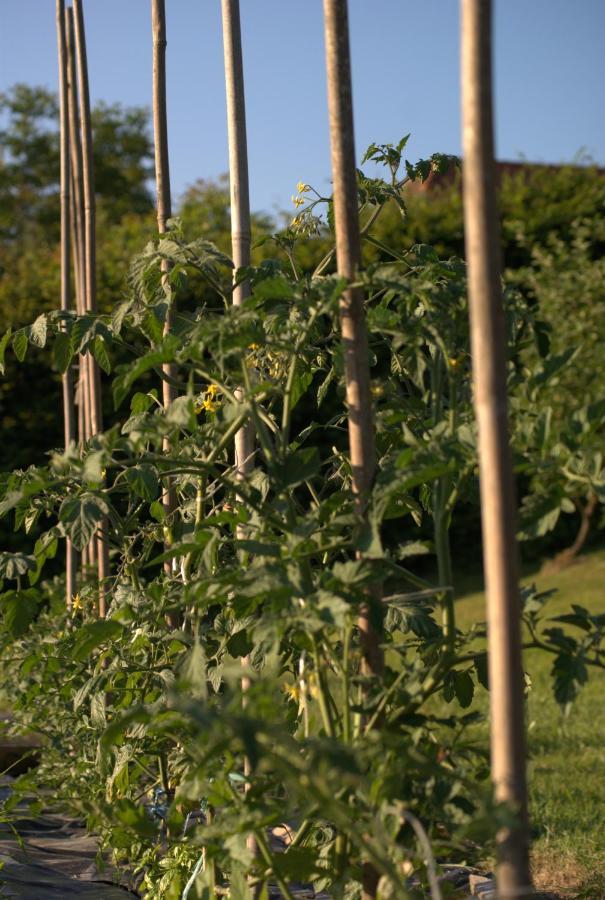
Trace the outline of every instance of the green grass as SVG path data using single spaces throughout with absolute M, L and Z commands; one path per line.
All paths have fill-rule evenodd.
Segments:
M 589 680 L 569 714 L 565 717 L 553 699 L 550 675 L 552 656 L 538 651 L 526 652 L 524 665 L 533 682 L 528 702 L 530 809 L 534 834 L 533 857 L 536 883 L 543 890 L 556 891 L 565 896 L 597 900 L 605 898 L 605 672 L 592 668 Z M 540 590 L 556 588 L 558 592 L 547 605 L 548 615 L 557 615 L 568 610 L 572 603 L 581 604 L 593 612 L 605 613 L 605 549 L 581 557 L 579 562 L 563 571 L 546 575 L 534 574 L 524 579 L 525 583 L 535 582 Z M 458 622 L 462 628 L 484 619 L 484 597 L 475 584 L 474 592 L 464 594 L 457 604 Z M 467 579 L 465 590 L 472 586 Z

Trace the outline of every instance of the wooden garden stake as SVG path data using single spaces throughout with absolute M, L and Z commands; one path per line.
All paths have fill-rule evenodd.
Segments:
M 96 259 L 95 204 L 92 133 L 86 45 L 82 0 L 73 0 L 76 59 L 80 92 L 80 112 L 84 213 L 84 255 L 85 309 L 87 313 L 96 314 Z M 99 369 L 94 357 L 89 353 L 87 357 L 87 369 L 90 397 L 90 412 L 91 436 L 102 432 L 101 384 Z M 97 535 L 96 542 L 99 588 L 99 616 L 104 617 L 106 613 L 105 581 L 109 575 L 109 549 L 107 535 L 107 523 L 102 520 Z
M 66 312 L 71 306 L 70 276 L 70 187 L 69 126 L 67 84 L 67 63 L 64 0 L 56 0 L 56 20 L 58 47 L 60 110 L 60 206 L 61 228 L 61 309 Z M 72 370 L 70 365 L 62 377 L 64 429 L 64 442 L 66 449 L 76 440 L 76 431 Z M 71 608 L 72 599 L 76 592 L 77 552 L 69 537 L 66 541 L 66 599 L 67 609 Z
M 69 121 L 71 191 L 70 198 L 71 239 L 74 274 L 76 308 L 78 315 L 84 315 L 85 309 L 84 215 L 82 171 L 82 153 L 78 107 L 78 91 L 76 71 L 74 20 L 73 9 L 68 6 L 65 10 L 65 22 L 67 57 L 68 103 Z M 80 352 L 78 363 L 78 379 L 76 392 L 78 408 L 78 438 L 80 449 L 91 436 L 90 396 L 87 361 L 85 355 Z M 81 559 L 83 577 L 94 562 L 94 538 L 82 551 Z
M 157 220 L 159 233 L 164 234 L 171 215 L 171 197 L 167 121 L 166 90 L 166 21 L 164 0 L 151 0 L 153 48 L 153 115 L 156 187 L 157 195 Z M 166 363 L 162 367 L 165 378 L 162 382 L 163 402 L 164 408 L 168 408 L 178 395 L 174 386 L 175 370 L 174 364 Z M 176 490 L 172 482 L 168 481 L 165 486 L 162 501 L 166 520 L 169 524 L 177 507 Z M 167 310 L 164 325 L 164 334 L 169 333 L 172 327 L 173 314 L 170 306 Z M 168 261 L 162 260 L 161 269 L 164 274 L 164 285 L 168 293 Z M 168 576 L 173 572 L 171 560 L 169 560 L 164 563 L 164 570 Z M 170 542 L 168 525 L 166 529 L 166 550 Z M 171 446 L 166 438 L 163 443 L 165 452 Z
M 66 23 L 69 127 L 70 141 L 71 199 L 71 227 L 76 307 L 79 316 L 85 313 L 85 306 L 84 215 L 82 160 L 82 149 L 80 137 L 80 124 L 78 110 L 78 92 L 76 71 L 74 24 L 73 9 L 69 7 L 65 9 Z M 79 441 L 81 445 L 91 436 L 90 397 L 87 364 L 84 354 L 80 354 L 79 361 L 78 395 L 79 425 L 78 429 Z M 84 558 L 88 555 L 85 551 Z
M 250 220 L 249 183 L 243 62 L 239 0 L 222 0 L 222 19 L 229 150 L 230 199 L 232 254 L 236 277 L 238 269 L 250 266 L 251 227 Z M 254 432 L 252 423 L 248 422 L 235 435 L 235 463 L 238 479 L 244 479 L 254 468 Z M 245 280 L 233 287 L 233 305 L 241 305 L 250 292 L 249 282 Z M 250 686 L 249 678 L 245 675 L 241 680 L 245 706 L 245 695 Z M 250 835 L 247 842 L 249 849 L 256 854 L 258 850 L 254 836 Z M 249 776 L 251 772 L 250 761 L 246 756 L 244 762 L 244 775 Z M 242 527 L 238 525 L 238 538 L 246 537 Z M 248 666 L 250 660 L 247 656 L 242 659 L 242 665 Z
M 526 897 L 531 891 L 528 846 L 527 800 L 525 757 L 524 703 L 520 623 L 521 615 L 515 534 L 515 492 L 507 424 L 505 324 L 500 281 L 500 239 L 497 213 L 492 114 L 491 29 L 491 0 L 462 0 L 462 110 L 464 162 L 463 185 L 466 251 L 468 267 L 474 399 L 477 420 L 484 564 L 487 601 L 491 725 L 492 774 L 496 799 L 512 806 L 518 815 L 518 826 L 502 829 L 498 836 L 498 898 Z
M 352 283 L 357 276 L 361 259 L 355 154 L 347 0 L 324 0 L 326 59 L 337 266 L 338 273 Z M 365 518 L 375 472 L 374 428 L 370 384 L 368 342 L 363 293 L 359 287 L 350 286 L 340 300 L 340 322 L 344 353 L 349 442 L 353 489 L 358 515 Z M 361 609 L 358 621 L 365 673 L 381 678 L 384 668 L 384 659 L 379 633 L 372 621 L 372 609 L 380 604 L 380 588 L 373 591 L 366 606 Z M 363 899 L 368 900 L 376 897 L 379 876 L 374 867 L 366 862 L 363 868 Z
M 333 179 L 337 269 L 349 281 L 355 281 L 361 260 L 358 212 L 347 4 L 345 0 L 324 0 L 324 10 L 331 153 Z M 340 301 L 340 320 L 345 359 L 346 399 L 348 411 L 348 428 L 353 487 L 358 513 L 365 516 L 375 471 L 374 429 L 370 383 L 368 343 L 363 294 L 359 287 L 348 287 Z M 370 620 L 370 609 L 363 610 L 359 622 L 367 671 L 381 676 L 383 668 L 383 656 L 380 646 L 380 638 Z

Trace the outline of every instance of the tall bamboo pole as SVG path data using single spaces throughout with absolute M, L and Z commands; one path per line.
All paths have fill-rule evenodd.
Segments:
M 153 114 L 158 232 L 163 235 L 166 231 L 167 223 L 171 216 L 171 196 L 167 120 L 166 87 L 166 21 L 164 0 L 151 0 L 153 51 Z M 163 401 L 165 409 L 176 399 L 177 393 L 174 385 L 175 369 L 174 364 L 166 363 L 162 367 L 165 378 L 162 383 Z M 168 481 L 165 486 L 162 500 L 166 520 L 170 523 L 177 505 L 176 490 L 172 482 Z M 169 333 L 172 327 L 173 313 L 169 307 L 164 324 L 164 334 Z M 167 289 L 168 262 L 163 260 L 161 266 Z M 172 563 L 166 560 L 164 567 L 167 576 L 172 572 Z M 167 537 L 166 544 L 170 544 L 170 524 L 165 530 Z M 163 443 L 165 451 L 169 450 L 170 444 L 166 438 Z
M 244 78 L 239 0 L 222 0 L 222 18 L 229 154 L 231 229 L 232 255 L 237 278 L 237 270 L 250 265 L 251 232 Z M 243 479 L 250 474 L 254 466 L 254 431 L 251 421 L 238 431 L 235 437 L 235 465 L 238 478 Z M 251 291 L 247 280 L 235 285 L 233 291 L 233 303 L 237 306 L 242 304 Z M 250 686 L 249 678 L 245 676 L 241 679 L 245 706 L 247 692 Z M 258 852 L 254 835 L 249 835 L 247 844 L 252 853 Z M 251 772 L 250 759 L 244 757 L 244 776 L 249 776 Z M 245 537 L 243 526 L 238 526 L 238 537 Z M 249 656 L 241 660 L 246 668 L 249 664 Z
M 487 597 L 492 773 L 496 799 L 511 805 L 519 815 L 519 825 L 501 830 L 498 836 L 498 897 L 505 898 L 526 896 L 531 889 L 528 847 L 526 760 L 520 621 L 521 616 L 515 531 L 515 493 L 507 421 L 505 324 L 500 281 L 500 240 L 496 195 L 492 109 L 491 0 L 462 0 L 462 112 L 464 161 L 463 190 L 466 250 L 468 265 L 474 398 L 477 421 L 484 564 Z
M 71 171 L 71 225 L 76 303 L 76 311 L 82 316 L 85 312 L 86 300 L 84 248 L 85 243 L 84 230 L 84 213 L 82 148 L 80 136 L 80 123 L 78 109 L 78 88 L 77 84 L 73 9 L 70 7 L 65 10 L 66 18 L 66 36 L 68 67 L 68 97 Z M 79 438 L 82 443 L 91 436 L 90 395 L 85 357 L 80 354 L 78 391 L 80 414 Z
M 355 154 L 347 0 L 324 0 L 326 59 L 337 266 L 338 272 L 350 282 L 356 279 L 361 260 Z M 370 383 L 368 342 L 363 293 L 358 287 L 348 287 L 340 300 L 340 321 L 344 355 L 349 444 L 353 489 L 358 516 L 365 516 L 375 473 L 374 429 Z M 380 589 L 375 589 L 369 597 L 367 605 L 361 609 L 358 623 L 366 673 L 381 678 L 384 668 L 384 659 L 379 632 L 375 626 L 372 613 L 380 606 Z M 378 874 L 371 864 L 365 863 L 363 869 L 363 899 L 368 900 L 377 896 Z
M 356 278 L 361 259 L 358 212 L 347 4 L 346 0 L 324 0 L 324 12 L 329 114 L 334 199 L 337 269 L 349 282 Z M 346 399 L 348 414 L 348 428 L 353 487 L 358 514 L 365 515 L 375 472 L 374 428 L 370 387 L 368 344 L 363 292 L 357 287 L 348 287 L 340 301 L 340 320 L 345 359 Z M 382 674 L 383 660 L 379 638 L 370 619 L 370 609 L 362 611 L 359 623 L 367 668 L 373 674 Z
M 61 310 L 66 311 L 71 307 L 70 274 L 70 190 L 69 125 L 67 85 L 67 62 L 64 5 L 64 0 L 56 0 L 56 21 L 58 48 L 60 108 L 60 201 L 61 233 Z M 76 428 L 72 370 L 70 366 L 62 377 L 64 429 L 64 442 L 67 449 L 76 440 Z M 69 537 L 66 541 L 66 608 L 71 608 L 72 599 L 76 591 L 77 553 Z
M 76 58 L 80 92 L 80 116 L 81 130 L 84 212 L 85 307 L 88 313 L 95 314 L 97 310 L 96 297 L 96 257 L 95 202 L 92 133 L 86 43 L 82 4 L 83 0 L 73 0 Z M 87 360 L 90 400 L 91 431 L 94 436 L 102 431 L 101 385 L 99 368 L 93 356 L 89 352 Z M 109 549 L 107 535 L 107 524 L 104 520 L 100 525 L 96 540 L 99 588 L 99 616 L 104 617 L 106 613 L 105 583 L 109 573 Z
M 249 185 L 244 81 L 239 0 L 222 0 L 222 18 L 228 130 L 232 253 L 235 271 L 250 265 L 251 228 L 250 219 Z M 238 431 L 235 440 L 235 460 L 238 476 L 243 479 L 253 469 L 254 433 L 251 422 Z M 233 305 L 241 305 L 250 292 L 249 282 L 245 280 L 235 286 L 233 292 Z
M 80 126 L 78 91 L 76 68 L 75 32 L 73 8 L 69 7 L 65 9 L 65 21 L 68 67 L 68 99 L 70 140 L 71 198 L 71 226 L 76 308 L 78 315 L 84 315 L 86 308 L 85 260 L 84 256 L 85 240 L 84 223 L 85 219 L 84 206 L 83 168 Z M 78 436 L 81 448 L 91 436 L 91 397 L 88 361 L 84 354 L 80 354 L 78 364 L 78 383 L 77 387 L 78 409 Z M 82 569 L 85 574 L 95 563 L 95 540 L 82 550 Z

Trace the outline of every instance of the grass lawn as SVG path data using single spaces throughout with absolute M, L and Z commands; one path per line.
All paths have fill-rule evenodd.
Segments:
M 528 703 L 530 764 L 529 775 L 532 828 L 534 833 L 533 860 L 536 886 L 565 896 L 586 900 L 603 900 L 605 896 L 605 672 L 591 668 L 590 678 L 568 716 L 563 715 L 553 698 L 549 674 L 553 657 L 537 650 L 526 653 L 525 666 L 533 681 Z M 547 605 L 548 615 L 557 615 L 568 610 L 572 603 L 579 603 L 593 612 L 605 613 L 605 549 L 581 556 L 579 562 L 563 571 L 546 575 L 534 574 L 524 579 L 525 583 L 535 582 L 540 590 L 557 588 L 558 592 Z M 484 596 L 480 591 L 464 592 L 457 604 L 458 620 L 461 628 L 484 619 Z

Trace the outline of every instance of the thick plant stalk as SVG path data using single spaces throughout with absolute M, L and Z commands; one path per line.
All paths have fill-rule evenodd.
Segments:
M 491 727 L 492 775 L 496 799 L 510 805 L 518 815 L 518 825 L 501 830 L 498 836 L 498 896 L 502 898 L 525 897 L 532 887 L 529 868 L 523 684 L 517 554 L 515 538 L 515 493 L 507 421 L 505 325 L 500 278 L 500 240 L 496 201 L 492 108 L 491 38 L 491 0 L 462 0 L 462 109 L 464 162 L 463 189 L 466 250 L 468 266 L 474 398 L 477 421 L 484 562 L 487 602 Z
M 61 229 L 61 310 L 66 311 L 71 307 L 70 274 L 70 176 L 68 94 L 67 79 L 67 56 L 64 7 L 64 0 L 56 0 L 56 20 L 58 47 L 60 110 L 60 207 Z M 64 441 L 66 449 L 76 440 L 76 425 L 74 403 L 73 370 L 69 367 L 62 377 L 64 431 Z M 66 541 L 66 605 L 69 610 L 76 592 L 77 552 L 69 537 Z
M 80 92 L 80 105 L 84 214 L 84 232 L 85 308 L 87 313 L 96 314 L 96 259 L 95 204 L 92 133 L 86 45 L 82 0 L 73 0 L 76 58 Z M 89 353 L 87 357 L 87 370 L 89 383 L 91 434 L 94 436 L 102 431 L 101 385 L 99 369 L 94 357 Z M 97 563 L 99 587 L 99 616 L 104 617 L 106 613 L 105 583 L 109 573 L 109 549 L 107 535 L 107 522 L 101 521 L 96 540 Z
M 166 91 L 166 21 L 164 0 L 151 0 L 153 48 L 153 114 L 158 233 L 164 234 L 171 215 L 171 194 L 168 145 Z M 176 399 L 177 393 L 173 383 L 175 376 L 175 368 L 173 364 L 167 363 L 161 367 L 167 379 L 162 381 L 163 403 L 165 409 Z M 167 481 L 162 500 L 166 520 L 170 523 L 177 506 L 176 490 L 172 481 Z M 172 327 L 173 313 L 169 307 L 164 324 L 164 334 L 169 333 Z M 168 263 L 164 259 L 161 264 L 165 285 L 167 290 Z M 172 574 L 172 562 L 166 561 L 163 566 L 167 575 Z M 169 526 L 166 530 L 166 550 L 170 542 Z M 169 441 L 164 439 L 164 449 L 169 450 Z
M 228 130 L 232 254 L 236 277 L 237 270 L 250 265 L 251 232 L 244 79 L 239 0 L 222 0 L 222 19 Z M 235 463 L 238 480 L 246 478 L 254 467 L 254 432 L 252 423 L 248 422 L 235 435 Z M 241 305 L 250 292 L 249 282 L 245 280 L 233 286 L 233 305 Z M 249 848 L 255 855 L 258 851 L 255 835 L 249 835 L 247 842 Z M 249 678 L 245 676 L 241 679 L 245 706 L 245 695 L 250 686 Z M 244 757 L 244 776 L 251 774 L 250 760 Z M 245 531 L 238 525 L 238 537 L 245 537 Z M 250 658 L 244 657 L 241 664 L 247 667 Z
M 351 282 L 356 278 L 361 259 L 357 194 L 347 5 L 346 0 L 324 0 L 324 13 L 332 169 L 333 179 L 337 266 L 338 272 Z M 375 471 L 374 428 L 371 397 L 367 331 L 362 290 L 350 286 L 344 293 L 340 303 L 340 318 L 345 360 L 346 397 L 353 490 L 359 515 L 365 516 Z M 370 620 L 370 609 L 362 610 L 359 625 L 367 671 L 379 676 L 383 669 L 383 656 L 380 646 L 380 638 Z

